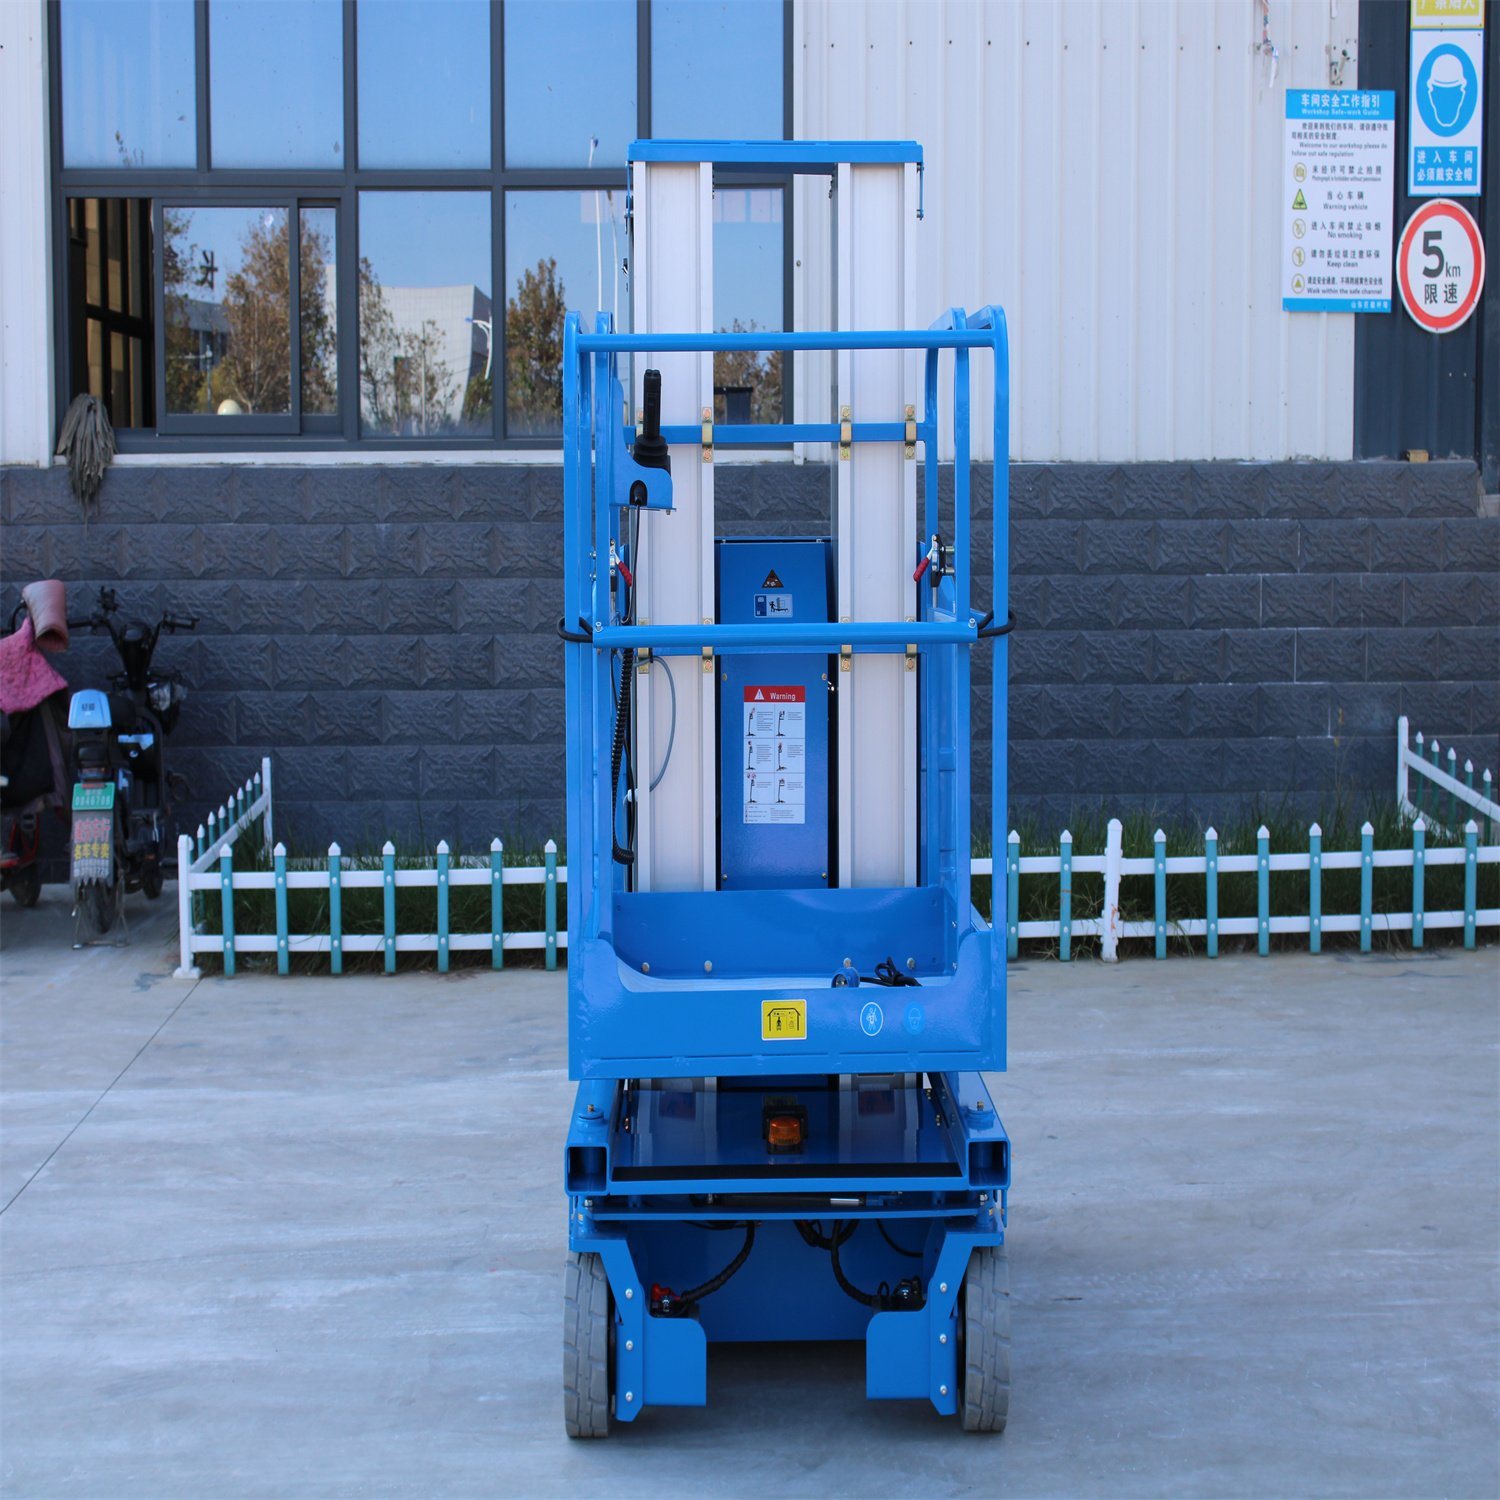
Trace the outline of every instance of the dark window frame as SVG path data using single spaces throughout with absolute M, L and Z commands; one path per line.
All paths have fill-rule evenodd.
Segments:
M 87 227 L 75 238 L 72 216 L 65 210 L 63 229 L 67 242 L 64 252 L 66 294 L 83 316 L 66 331 L 67 346 L 62 356 L 84 371 L 88 366 L 88 323 L 97 322 L 101 339 L 101 365 L 106 381 L 112 370 L 112 340 L 116 337 L 139 343 L 142 352 L 155 349 L 154 300 L 150 268 L 154 260 L 152 203 L 148 198 L 113 198 L 114 203 L 145 205 L 140 225 L 148 264 L 143 272 L 129 265 L 129 257 L 122 251 L 120 258 L 122 282 L 127 275 L 139 276 L 147 312 L 129 313 L 130 292 L 122 286 L 122 299 L 128 306 L 123 311 L 109 306 L 108 271 L 113 236 L 104 200 L 92 200 L 98 203 L 100 301 L 90 301 L 87 288 Z M 154 424 L 156 392 L 154 367 L 142 377 L 138 397 Z M 128 242 L 129 232 L 125 225 L 133 211 L 122 208 L 120 215 L 122 238 Z M 87 199 L 75 199 L 82 220 Z
M 181 195 L 166 193 L 152 200 L 152 231 L 157 253 L 152 271 L 152 288 L 161 352 L 154 365 L 157 433 L 166 438 L 223 435 L 297 437 L 301 420 L 300 313 L 300 200 L 269 191 L 256 195 L 222 195 L 213 200 L 183 199 Z M 239 209 L 264 208 L 283 211 L 288 217 L 289 291 L 288 323 L 290 412 L 283 414 L 249 414 L 225 418 L 209 413 L 172 412 L 167 404 L 166 383 L 165 215 L 169 209 L 184 207 L 192 209 Z
M 68 280 L 68 200 L 87 198 L 149 198 L 153 223 L 159 225 L 162 202 L 208 207 L 286 202 L 294 215 L 293 291 L 301 262 L 295 249 L 302 207 L 331 206 L 337 209 L 338 417 L 315 417 L 298 432 L 256 432 L 239 425 L 253 419 L 204 416 L 191 431 L 163 431 L 165 352 L 160 263 L 150 271 L 154 292 L 156 429 L 124 428 L 117 432 L 117 449 L 125 453 L 281 451 L 410 452 L 414 450 L 541 451 L 560 449 L 561 438 L 511 437 L 505 433 L 505 195 L 510 190 L 619 188 L 629 175 L 618 166 L 562 169 L 507 168 L 504 153 L 504 0 L 490 0 L 490 169 L 360 169 L 358 158 L 357 0 L 343 0 L 344 163 L 340 170 L 211 169 L 209 86 L 209 0 L 194 0 L 197 166 L 185 168 L 69 168 L 64 164 L 62 134 L 61 19 L 59 0 L 47 0 L 55 371 L 55 424 L 59 424 L 72 398 L 74 357 L 69 340 L 73 303 Z M 492 339 L 500 338 L 492 357 L 493 404 L 490 434 L 422 438 L 359 435 L 358 328 L 358 193 L 381 188 L 410 191 L 481 189 L 490 193 Z M 637 134 L 651 137 L 651 0 L 636 0 Z M 789 323 L 792 307 L 793 177 L 723 174 L 726 185 L 783 186 L 783 319 Z M 782 0 L 783 137 L 792 135 L 792 0 Z M 294 297 L 292 312 L 294 412 L 300 412 L 300 312 Z M 785 419 L 790 421 L 793 397 L 790 362 L 783 369 Z M 162 260 L 159 238 L 153 252 Z

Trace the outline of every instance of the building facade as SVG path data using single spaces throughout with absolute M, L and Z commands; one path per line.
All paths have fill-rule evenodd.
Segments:
M 274 752 L 288 827 L 302 839 L 546 837 L 561 830 L 557 360 L 562 309 L 629 311 L 624 152 L 634 136 L 914 138 L 926 148 L 918 280 L 931 311 L 1000 301 L 1012 328 L 1013 815 L 1061 819 L 1088 805 L 1225 819 L 1246 802 L 1316 809 L 1387 788 L 1398 712 L 1497 770 L 1500 519 L 1496 518 L 1500 300 L 1491 287 L 1459 331 L 1424 335 L 1405 314 L 1284 312 L 1280 274 L 1285 91 L 1353 87 L 1394 90 L 1404 150 L 1408 8 L 1384 3 L 970 3 L 713 0 L 430 1 L 18 0 L 0 8 L 0 572 L 7 591 L 39 574 L 116 587 L 130 608 L 198 612 L 200 635 L 165 646 L 194 692 L 178 730 L 182 762 L 201 800 Z M 714 199 L 715 309 L 724 327 L 828 326 L 832 321 L 829 207 L 819 182 L 724 174 Z M 804 444 L 721 465 L 718 493 L 730 527 L 826 526 L 829 453 Z M 721 420 L 828 419 L 825 362 L 725 358 L 714 373 Z M 120 446 L 93 519 L 85 520 L 53 455 L 63 412 L 80 391 L 106 402 Z M 1489 145 L 1475 216 L 1497 243 L 1494 24 L 1484 28 Z M 98 644 L 79 640 L 64 667 L 80 686 L 108 668 Z M 1393 233 L 1415 204 L 1396 183 Z

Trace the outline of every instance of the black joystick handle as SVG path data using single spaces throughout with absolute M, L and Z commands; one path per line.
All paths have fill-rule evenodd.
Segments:
M 643 387 L 642 429 L 635 441 L 633 455 L 637 464 L 643 467 L 658 468 L 670 472 L 670 459 L 667 445 L 661 435 L 661 376 L 659 370 L 647 369 L 644 374 Z

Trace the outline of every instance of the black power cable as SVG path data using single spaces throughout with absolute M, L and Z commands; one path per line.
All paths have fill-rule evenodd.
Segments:
M 885 987 L 920 987 L 920 981 L 913 976 L 898 969 L 892 956 L 888 957 L 876 964 L 874 975 L 866 976 L 851 970 L 842 970 L 835 974 L 832 980 L 832 987 L 853 987 L 857 984 L 867 984 Z
M 839 1256 L 840 1248 L 852 1238 L 861 1221 L 850 1220 L 841 1222 L 835 1221 L 826 1236 L 819 1221 L 794 1221 L 794 1226 L 806 1244 L 811 1247 L 828 1251 L 835 1282 L 845 1294 L 865 1306 L 879 1310 L 908 1310 L 922 1307 L 924 1301 L 920 1279 L 914 1276 L 900 1281 L 894 1289 L 883 1281 L 876 1292 L 867 1292 L 854 1285 L 844 1273 Z M 878 1219 L 876 1225 L 892 1248 L 905 1255 L 920 1259 L 920 1252 L 907 1251 L 892 1241 Z
M 619 687 L 615 697 L 615 724 L 611 752 L 611 797 L 618 793 L 622 761 L 625 769 L 627 798 L 626 811 L 626 843 L 621 845 L 612 821 L 612 855 L 616 863 L 632 865 L 635 859 L 635 827 L 636 821 L 634 760 L 631 731 L 634 703 L 635 683 L 634 679 L 635 647 L 627 647 L 622 651 Z M 621 574 L 626 587 L 625 624 L 634 624 L 637 592 L 632 576 L 627 572 Z M 630 561 L 636 563 L 639 516 L 638 512 L 631 514 Z
M 616 697 L 616 712 L 611 754 L 611 798 L 616 795 L 619 787 L 621 764 L 629 732 L 635 651 L 633 647 L 626 647 L 621 654 L 621 673 L 619 690 Z M 612 818 L 613 859 L 619 864 L 633 864 L 635 857 L 633 848 L 622 846 L 614 830 L 617 826 Z M 627 840 L 630 836 L 631 813 L 627 807 Z
M 661 1316 L 685 1316 L 698 1301 L 722 1288 L 741 1268 L 748 1258 L 755 1240 L 756 1226 L 752 1221 L 744 1225 L 745 1239 L 741 1248 L 734 1258 L 724 1269 L 701 1285 L 677 1295 L 663 1289 L 663 1294 L 655 1298 L 652 1311 Z
M 922 1260 L 924 1252 L 920 1249 L 914 1250 L 908 1249 L 901 1245 L 890 1235 L 883 1221 L 875 1220 L 876 1226 L 880 1233 L 892 1250 L 905 1257 Z
M 852 1284 L 843 1273 L 839 1256 L 839 1246 L 847 1241 L 849 1234 L 845 1234 L 841 1240 L 836 1227 L 829 1246 L 830 1260 L 834 1278 L 839 1286 L 848 1296 L 864 1305 L 874 1308 L 883 1308 L 886 1304 L 886 1295 L 884 1291 L 873 1293 L 864 1292 Z

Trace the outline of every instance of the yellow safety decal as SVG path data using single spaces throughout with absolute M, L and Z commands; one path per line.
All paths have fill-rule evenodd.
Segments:
M 806 1040 L 806 1003 L 804 999 L 766 1001 L 762 1002 L 762 1041 Z

